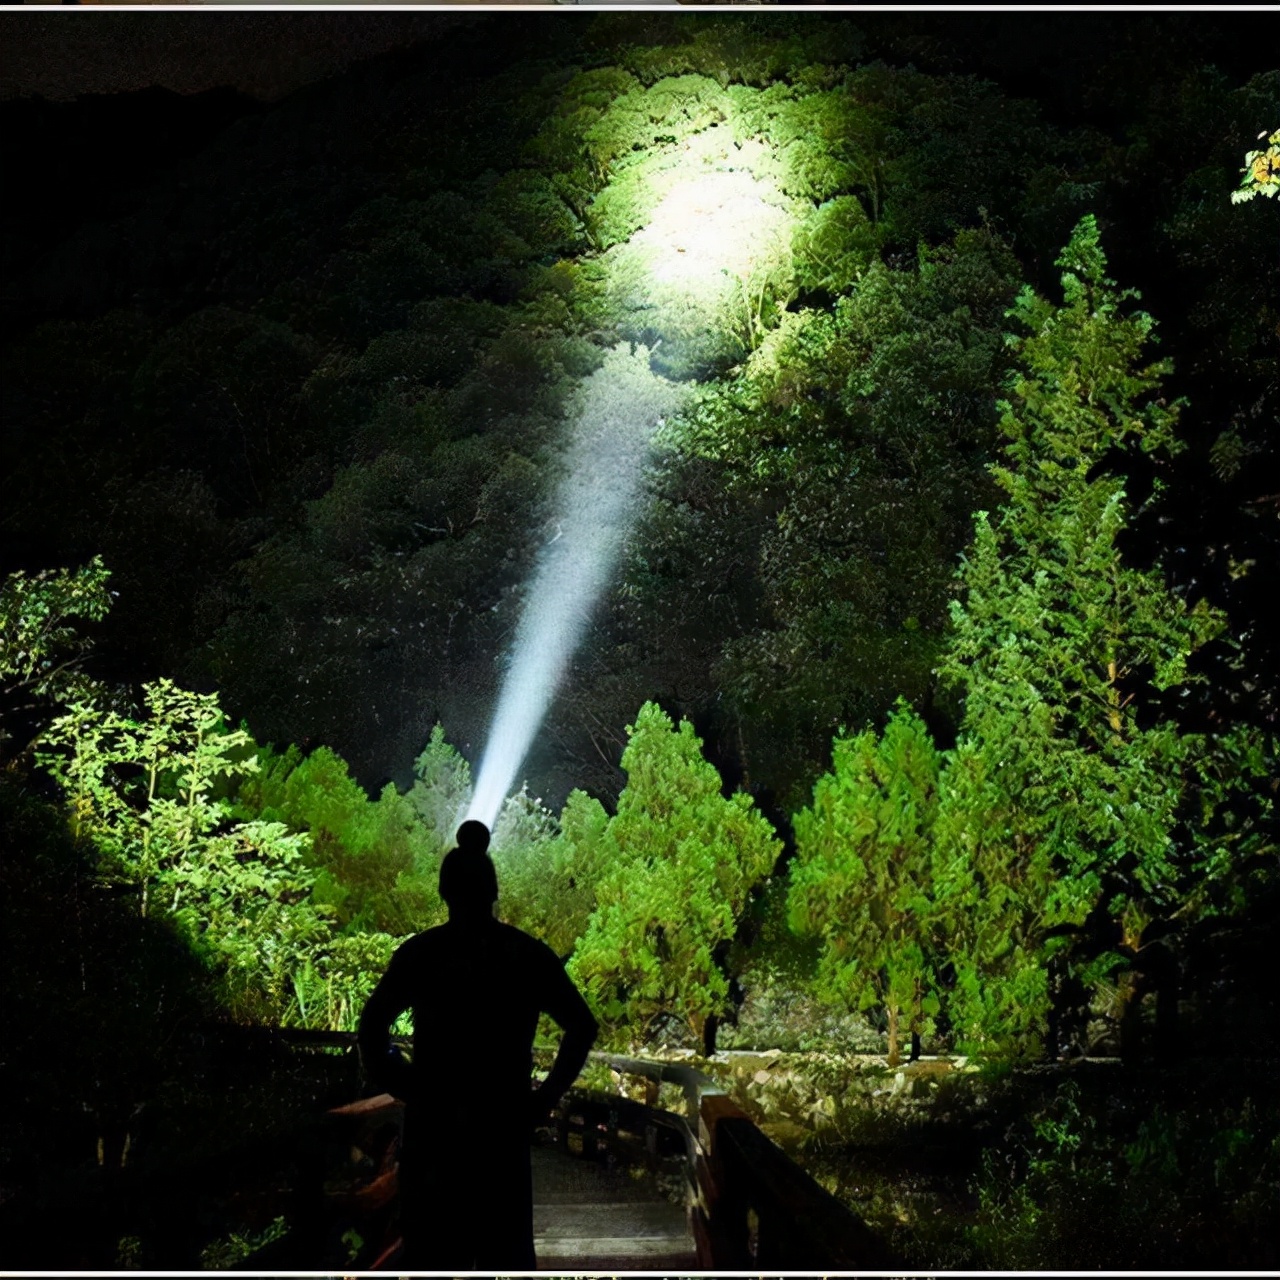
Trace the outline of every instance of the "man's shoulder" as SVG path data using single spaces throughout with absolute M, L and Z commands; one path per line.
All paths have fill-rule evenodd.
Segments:
M 462 944 L 464 936 L 474 944 L 475 934 L 462 935 L 445 925 L 439 925 L 415 934 L 400 944 L 393 956 L 393 964 L 398 968 L 414 969 L 453 954 Z M 541 972 L 551 965 L 562 968 L 562 961 L 545 942 L 512 925 L 494 920 L 490 937 L 499 941 L 499 953 L 508 957 L 510 961 Z
M 536 937 L 505 922 L 499 922 L 499 927 L 502 931 L 502 936 L 507 946 L 516 950 L 531 962 L 538 963 L 552 962 L 559 966 L 561 961 L 549 945 Z
M 496 925 L 509 945 L 518 946 L 532 952 L 550 951 L 549 947 L 538 938 L 506 922 L 498 921 Z
M 414 961 L 417 957 L 428 955 L 439 948 L 445 940 L 445 932 L 443 926 L 435 926 L 407 938 L 399 945 L 393 955 L 392 962 L 401 964 Z

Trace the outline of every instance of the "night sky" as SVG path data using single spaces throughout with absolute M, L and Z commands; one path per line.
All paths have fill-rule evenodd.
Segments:
M 205 11 L 131 13 L 71 11 L 3 15 L 3 53 L 0 57 L 0 100 L 36 95 L 55 100 L 159 86 L 187 95 L 222 86 L 272 102 L 367 57 L 429 41 L 467 22 L 511 23 L 513 17 L 448 12 L 354 13 L 292 12 L 211 14 Z M 959 12 L 919 14 L 918 27 L 931 59 L 1018 83 L 1008 87 L 1038 97 L 1078 81 L 1081 70 L 1102 58 L 1117 32 L 1154 19 L 1151 9 L 1137 15 L 1084 11 L 1051 14 Z M 1268 35 L 1273 18 L 1263 12 L 1161 14 L 1157 21 L 1200 46 L 1205 57 L 1239 74 L 1266 69 L 1276 61 Z M 570 11 L 543 15 L 548 21 L 588 21 L 588 14 Z
M 302 86 L 331 75 L 364 58 L 433 38 L 478 16 L 452 13 L 340 14 L 286 12 L 218 14 L 204 12 L 116 13 L 67 11 L 58 13 L 4 14 L 4 51 L 0 58 L 0 99 L 38 95 L 51 100 L 135 90 L 155 85 L 188 95 L 224 85 L 265 101 L 275 101 Z

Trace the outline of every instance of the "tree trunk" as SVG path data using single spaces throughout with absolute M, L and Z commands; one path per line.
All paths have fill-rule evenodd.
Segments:
M 888 1043 L 887 1062 L 890 1067 L 896 1067 L 901 1063 L 899 1038 L 899 1011 L 896 1005 L 889 1005 L 888 1010 Z
M 717 1032 L 720 1019 L 718 1015 L 712 1014 L 707 1017 L 702 1033 L 703 1055 L 708 1058 L 712 1057 L 716 1051 L 716 1044 Z
M 1156 994 L 1156 1013 L 1155 1036 L 1157 1052 L 1161 1059 L 1168 1060 L 1176 1058 L 1179 1052 L 1179 990 L 1177 973 L 1173 972 L 1161 975 Z
M 1131 970 L 1120 977 L 1117 994 L 1120 1052 L 1122 1060 L 1128 1062 L 1138 1059 L 1141 1049 L 1141 1013 L 1142 989 L 1139 973 Z
M 1142 948 L 1137 957 L 1142 970 L 1144 990 L 1155 989 L 1155 1012 L 1154 1049 L 1160 1059 L 1176 1058 L 1178 1050 L 1178 1012 L 1180 969 L 1178 960 L 1172 948 L 1163 940 L 1156 940 Z

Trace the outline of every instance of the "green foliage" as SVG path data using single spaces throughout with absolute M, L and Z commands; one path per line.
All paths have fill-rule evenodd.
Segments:
M 494 832 L 500 886 L 499 915 L 547 942 L 560 955 L 568 958 L 585 934 L 597 904 L 596 888 L 611 867 L 612 846 L 608 843 L 609 816 L 598 800 L 577 789 L 569 794 L 557 821 L 523 790 L 506 803 Z M 524 830 L 519 840 L 512 840 L 516 827 Z
M 646 703 L 631 728 L 622 763 L 628 777 L 617 812 L 600 838 L 610 866 L 596 885 L 597 907 L 569 967 L 605 1025 L 618 1030 L 626 1026 L 633 1041 L 642 1041 L 665 1018 L 675 1017 L 700 1036 L 707 1016 L 724 1011 L 729 986 L 716 953 L 730 941 L 752 891 L 770 872 L 780 847 L 766 821 L 742 792 L 725 799 L 716 769 L 704 759 L 691 725 L 685 720 L 677 729 L 656 704 Z
M 1087 1141 L 1090 1147 L 1100 1145 L 1095 1116 L 1081 1113 L 1078 1089 L 1068 1080 L 1051 1103 L 1031 1120 L 1025 1148 L 1005 1157 L 1010 1162 L 1026 1168 L 1022 1178 L 1013 1182 L 995 1150 L 984 1153 L 981 1174 L 977 1184 L 979 1210 L 977 1223 L 970 1230 L 970 1237 L 981 1256 L 1002 1259 L 994 1265 L 1022 1265 L 1028 1257 L 1047 1258 L 1045 1236 L 1060 1229 L 1051 1201 L 1070 1184 L 1077 1169 L 1077 1153 Z M 1090 1180 L 1090 1197 L 1116 1189 L 1106 1169 L 1103 1177 Z
M 232 1231 L 226 1236 L 210 1243 L 201 1250 L 200 1257 L 201 1268 L 207 1270 L 227 1270 L 235 1267 L 256 1252 L 287 1234 L 288 1226 L 283 1216 L 277 1218 L 260 1230 Z
M 1002 1141 L 984 1154 L 982 1169 L 973 1186 L 979 1204 L 976 1220 L 967 1231 L 974 1266 L 1001 1269 L 1114 1266 L 1132 1269 L 1211 1265 L 1226 1256 L 1248 1258 L 1267 1237 L 1269 1216 L 1280 1171 L 1275 1108 L 1250 1096 L 1181 1097 L 1176 1108 L 1145 1097 L 1121 1108 L 1109 1091 L 1103 1096 L 1066 1079 L 1052 1097 L 1030 1106 L 1028 1119 L 1012 1125 Z M 1173 1240 L 1152 1228 L 1152 1205 L 1159 1205 L 1161 1221 L 1212 1223 L 1194 1238 Z
M 390 783 L 374 801 L 351 776 L 347 764 L 326 747 L 319 747 L 304 759 L 295 749 L 271 760 L 262 775 L 241 786 L 239 800 L 241 810 L 310 834 L 308 862 L 317 876 L 312 894 L 315 905 L 333 917 L 339 930 L 383 932 L 402 935 L 427 926 L 442 915 L 435 884 L 441 850 L 435 843 L 433 830 L 423 827 L 420 807 L 425 795 L 402 797 Z M 425 756 L 452 750 L 434 736 Z
M 136 892 L 139 916 L 159 918 L 175 926 L 218 975 L 222 1000 L 237 1017 L 320 1026 L 351 1026 L 397 940 L 382 932 L 364 932 L 387 918 L 401 935 L 414 926 L 405 917 L 440 915 L 435 889 L 436 856 L 428 856 L 428 877 L 414 874 L 414 852 L 428 854 L 408 803 L 390 786 L 372 803 L 333 753 L 322 747 L 304 759 L 298 750 L 257 753 L 246 730 L 227 730 L 216 696 L 196 694 L 163 679 L 142 687 L 142 709 L 132 716 L 82 695 L 40 735 L 37 759 L 66 792 L 73 840 L 92 851 L 96 874 L 105 882 Z M 62 647 L 75 647 L 76 637 L 63 620 L 72 611 L 64 606 L 41 633 Z M 332 938 L 328 916 L 360 931 L 355 938 Z M 26 582 L 20 578 L 10 582 L 12 599 L 20 602 Z M 95 576 L 90 604 L 97 609 L 101 582 Z M 431 744 L 438 756 L 446 750 L 438 733 Z
M 511 630 L 508 603 L 537 549 L 551 459 L 568 387 L 620 336 L 648 345 L 658 366 L 680 376 L 714 374 L 764 346 L 800 301 L 820 311 L 859 291 L 883 247 L 916 246 L 917 225 L 886 241 L 886 213 L 895 198 L 948 209 L 940 235 L 979 219 L 974 201 L 1010 166 L 984 158 L 980 193 L 970 166 L 939 162 L 947 113 L 994 119 L 1003 102 L 991 88 L 882 65 L 857 67 L 865 36 L 848 24 L 761 24 L 730 22 L 599 27 L 484 78 L 485 93 L 454 98 L 410 73 L 400 91 L 415 105 L 379 128 L 373 153 L 352 118 L 334 111 L 329 156 L 350 145 L 360 162 L 274 167 L 270 183 L 225 183 L 237 198 L 209 214 L 217 182 L 177 201 L 194 226 L 219 225 L 218 272 L 199 302 L 158 327 L 139 310 L 47 337 L 23 362 L 40 362 L 40 386 L 20 385 L 28 433 L 106 415 L 91 462 L 72 449 L 46 472 L 77 466 L 76 492 L 103 492 L 98 473 L 120 476 L 109 529 L 127 525 L 137 602 L 128 604 L 138 644 L 157 602 L 167 605 L 149 670 L 176 671 L 246 711 L 259 740 L 328 742 L 364 781 L 397 773 L 439 718 L 462 743 L 482 734 L 492 660 Z M 841 582 L 831 613 L 789 626 L 783 580 L 819 550 L 806 538 L 775 577 L 768 562 L 735 574 L 734 618 L 750 619 L 760 590 L 768 591 L 771 636 L 712 672 L 707 650 L 679 652 L 680 687 L 698 687 L 700 714 L 725 693 L 742 719 L 753 776 L 806 795 L 836 725 L 882 716 L 898 691 L 920 694 L 937 647 L 919 600 L 901 610 L 922 626 L 860 643 L 867 617 Z M 678 284 L 655 288 L 639 251 L 658 207 L 683 179 L 708 173 L 752 183 L 763 234 L 750 263 L 715 276 L 709 301 Z M 987 348 L 960 317 L 935 377 L 928 334 L 898 378 L 902 413 L 915 413 L 913 382 L 938 393 L 893 435 L 909 446 L 929 416 L 974 415 L 972 379 Z M 779 394 L 825 410 L 822 432 L 846 420 L 845 440 L 862 435 L 814 352 Z M 936 547 L 892 529 L 889 577 L 910 582 L 903 561 L 956 552 L 950 526 Z M 854 527 L 833 475 L 801 514 L 831 532 Z M 297 120 L 286 111 L 241 139 L 244 154 L 277 155 Z M 755 733 L 747 693 L 775 661 L 789 668 Z M 152 570 L 141 551 L 156 532 L 181 521 L 182 537 Z M 47 405 L 58 370 L 72 370 L 75 398 Z M 964 513 L 976 505 L 961 482 L 937 486 Z M 960 385 L 939 389 L 962 347 L 970 357 Z M 785 709 L 818 700 L 810 733 Z M 195 260 L 209 260 L 203 230 L 182 241 Z M 848 556 L 815 554 L 813 581 Z M 768 521 L 775 495 L 760 495 L 759 520 Z M 837 699 L 863 678 L 880 687 Z M 797 486 L 822 473 L 799 467 Z
M 887 136 L 881 150 L 884 233 L 886 240 L 911 246 L 921 237 L 934 241 L 992 216 L 1006 227 L 1019 219 L 1017 194 L 1027 189 L 1032 173 L 1057 159 L 1060 142 L 1043 123 L 1036 103 L 1007 96 L 998 86 L 972 76 L 927 76 L 882 67 L 860 68 L 851 82 L 854 94 L 863 94 L 886 118 Z
M 31 709 L 27 698 L 63 703 L 92 696 L 94 685 L 79 668 L 91 643 L 71 620 L 101 621 L 111 606 L 106 583 L 111 575 L 97 556 L 89 564 L 77 570 L 45 570 L 32 575 L 20 572 L 8 576 L 0 588 L 0 687 L 2 691 L 4 724 L 0 724 L 0 746 L 11 737 L 10 728 L 16 717 Z
M 622 588 L 601 615 L 550 726 L 544 794 L 618 791 L 619 726 L 652 691 L 706 728 L 708 753 L 786 809 L 806 805 L 839 725 L 881 724 L 900 695 L 919 708 L 932 702 L 957 557 L 977 508 L 1006 511 L 980 523 L 962 589 L 964 619 L 947 662 L 970 719 L 949 767 L 931 874 L 941 934 L 919 942 L 964 1027 L 1004 1027 L 1021 1050 L 1033 1045 L 1048 996 L 1046 968 L 1069 961 L 1091 985 L 1125 964 L 1097 916 L 1139 939 L 1145 920 L 1239 907 L 1274 849 L 1274 747 L 1263 734 L 1223 724 L 1222 708 L 1261 724 L 1271 712 L 1266 612 L 1271 523 L 1256 518 L 1275 389 L 1269 223 L 1278 201 L 1227 204 L 1240 150 L 1274 100 L 1274 71 L 1238 88 L 1212 68 L 1174 77 L 1145 52 L 1114 78 L 1115 132 L 1067 134 L 979 79 L 868 61 L 868 50 L 925 50 L 917 65 L 956 65 L 907 24 L 891 36 L 794 15 L 666 15 L 582 23 L 493 75 L 462 58 L 459 82 L 397 65 L 394 110 L 369 129 L 359 91 L 335 82 L 309 101 L 328 111 L 320 149 L 299 143 L 293 107 L 239 123 L 193 185 L 168 186 L 164 255 L 142 214 L 72 236 L 17 292 L 55 315 L 71 280 L 85 320 L 42 325 L 8 351 L 6 402 L 14 423 L 1 505 L 21 559 L 102 549 L 120 594 L 107 656 L 223 693 L 262 739 L 329 744 L 333 751 L 258 753 L 258 773 L 219 772 L 205 793 L 166 766 L 146 800 L 150 714 L 109 708 L 77 671 L 83 645 L 58 619 L 100 619 L 107 595 L 90 570 L 12 581 L 1 601 L 4 733 L 21 743 L 53 714 L 23 698 L 77 704 L 83 719 L 61 726 L 65 781 L 113 876 L 149 885 L 149 906 L 227 925 L 242 900 L 270 900 L 269 850 L 303 831 L 314 896 L 348 933 L 391 936 L 440 918 L 434 877 L 469 779 L 437 721 L 468 751 L 485 730 L 495 656 L 510 639 L 520 583 L 547 537 L 545 504 L 572 388 L 620 337 L 645 345 L 666 373 L 706 378 L 698 408 L 678 426 Z M 1213 702 L 1214 734 L 1197 742 L 1169 727 L 1167 711 L 1215 617 L 1160 604 L 1161 583 L 1112 559 L 1131 522 L 1123 493 L 1088 479 L 1130 446 L 1168 457 L 1175 439 L 1157 401 L 1159 369 L 1137 370 L 1145 330 L 1100 280 L 1101 256 L 1079 235 L 1063 309 L 1025 295 L 1016 313 L 1033 337 L 1004 347 L 1005 307 L 1083 208 L 1101 208 L 1187 301 L 1179 367 L 1220 440 L 1202 452 L 1238 496 L 1238 519 L 1204 548 L 1241 646 L 1191 701 Z M 503 866 L 504 906 L 567 953 L 583 938 L 619 852 L 603 806 L 571 795 L 559 824 L 528 803 Z M 654 281 L 655 240 L 687 253 L 661 226 L 664 203 L 691 177 L 728 178 L 762 232 L 751 256 L 700 282 Z M 987 473 L 1001 381 L 1013 357 L 1025 364 L 1000 490 Z M 360 782 L 399 775 L 431 735 L 409 797 L 370 796 Z M 227 899 L 194 881 L 197 849 L 228 879 Z M 1238 199 L 1274 189 L 1253 152 Z M 269 962 L 271 1000 L 293 999 L 292 969 Z M 320 942 L 310 944 L 317 992 L 331 989 Z M 306 1005 L 334 1017 L 343 997 L 311 994 Z M 1137 80 L 1149 95 L 1145 117 L 1127 100 Z M 249 743 L 224 748 L 238 769 Z M 234 790 L 238 813 L 214 812 Z
M 219 306 L 200 310 L 166 332 L 139 367 L 134 381 L 138 407 L 149 418 L 198 422 L 222 435 L 239 426 L 255 439 L 270 435 L 265 423 L 284 409 L 295 383 L 313 367 L 317 354 L 309 342 L 279 323 Z
M 583 141 L 590 161 L 598 173 L 607 174 L 625 156 L 637 161 L 645 153 L 685 142 L 689 137 L 725 120 L 729 111 L 729 101 L 722 87 L 709 78 L 695 75 L 667 77 L 647 87 L 635 85 L 614 97 L 603 115 L 583 132 Z M 606 247 L 611 242 L 607 234 L 601 243 Z
M 197 947 L 226 971 L 229 997 L 235 1005 L 278 991 L 284 973 L 298 961 L 298 951 L 323 931 L 322 922 L 305 902 L 314 880 L 302 865 L 307 838 L 274 821 L 231 822 L 231 805 L 218 794 L 232 780 L 257 768 L 247 732 L 226 730 L 216 695 L 198 695 L 164 679 L 142 686 L 143 710 L 136 718 L 99 705 L 77 701 L 43 733 L 37 759 L 67 794 L 73 836 L 96 850 L 100 874 L 137 892 L 139 915 L 158 914 L 178 924 Z
M 244 731 L 226 731 L 216 697 L 182 690 L 165 678 L 143 688 L 144 718 L 135 719 L 88 702 L 76 702 L 46 730 L 37 759 L 68 793 L 74 836 L 94 842 L 112 871 L 138 887 L 144 917 L 155 877 L 192 856 L 206 837 L 226 820 L 226 804 L 212 794 L 217 783 L 253 769 L 254 760 L 241 752 L 250 740 Z
M 677 19 L 674 29 L 666 37 L 650 29 L 643 39 L 622 39 L 614 51 L 617 61 L 647 85 L 665 77 L 691 73 L 712 78 L 724 88 L 736 83 L 760 88 L 793 75 L 798 67 L 811 74 L 821 70 L 819 60 L 852 61 L 863 54 L 863 34 L 851 24 L 823 24 L 820 30 L 805 22 L 791 24 L 781 15 L 767 15 L 768 21 L 762 23 L 755 15 L 721 15 L 714 24 L 689 15 Z
M 502 176 L 488 194 L 487 203 L 526 244 L 535 256 L 570 253 L 583 247 L 584 225 L 557 193 L 550 179 L 543 173 L 530 169 L 518 169 Z
M 580 790 L 573 790 L 567 799 L 559 818 L 560 838 L 555 850 L 556 889 L 554 905 L 544 937 L 560 954 L 568 954 L 587 931 L 597 903 L 597 887 L 610 869 L 612 848 L 608 840 L 610 819 L 600 801 Z
M 506 799 L 493 826 L 490 850 L 497 870 L 499 887 L 498 914 L 502 919 L 549 941 L 548 931 L 558 931 L 560 905 L 556 900 L 556 877 L 552 869 L 558 831 L 555 817 L 523 784 L 520 790 Z
M 727 128 L 717 126 L 636 154 L 603 186 L 592 207 L 606 275 L 608 307 L 621 335 L 653 345 L 659 340 L 669 349 L 660 358 L 673 377 L 701 376 L 736 359 L 754 347 L 795 294 L 790 230 L 802 208 L 781 191 L 767 161 L 769 149 L 757 139 L 735 140 Z
M 471 296 L 477 300 L 508 296 L 518 287 L 521 264 L 530 257 L 532 250 L 501 218 L 457 189 L 398 195 L 381 195 L 357 209 L 342 233 L 341 246 L 326 265 L 329 277 L 325 321 L 351 341 L 362 343 L 388 330 L 402 329 L 423 298 Z
M 307 952 L 304 961 L 287 975 L 287 985 L 282 994 L 282 1024 L 317 1029 L 355 1031 L 365 1003 L 385 971 L 394 952 L 404 939 L 375 931 L 359 931 L 318 940 Z M 411 1017 L 405 1014 L 399 1032 L 411 1032 Z
M 328 912 L 311 895 L 314 878 L 303 857 L 308 838 L 277 823 L 247 822 L 207 839 L 198 865 L 188 864 L 161 878 L 158 886 L 173 893 L 164 910 L 218 969 L 222 977 L 223 997 L 234 1017 L 269 1023 L 282 1020 L 290 984 L 314 946 L 330 936 Z
M 1267 141 L 1268 147 L 1247 152 L 1244 159 L 1243 177 L 1237 189 L 1231 193 L 1232 204 L 1247 202 L 1258 195 L 1274 197 L 1280 188 L 1280 129 L 1268 135 L 1265 130 L 1258 134 L 1258 139 Z
M 793 249 L 797 287 L 804 292 L 822 292 L 836 297 L 851 292 L 872 262 L 877 260 L 877 240 L 872 226 L 858 197 L 842 194 L 817 205 L 798 226 L 794 235 Z
M 964 691 L 965 715 L 960 743 L 943 784 L 938 826 L 943 911 L 958 955 L 958 1021 L 979 1038 L 1032 1035 L 1047 1006 L 1042 967 L 1054 926 L 1080 926 L 1103 903 L 1131 947 L 1139 945 L 1144 923 L 1181 907 L 1189 867 L 1174 838 L 1178 810 L 1204 743 L 1158 714 L 1158 694 L 1189 682 L 1188 658 L 1223 629 L 1222 618 L 1203 602 L 1190 606 L 1167 587 L 1160 572 L 1127 566 L 1116 542 L 1128 519 L 1122 478 L 1098 467 L 1111 451 L 1137 444 L 1144 452 L 1174 452 L 1178 407 L 1155 397 L 1167 366 L 1138 364 L 1153 323 L 1144 313 L 1126 315 L 1105 269 L 1096 223 L 1087 217 L 1062 255 L 1064 303 L 1057 307 L 1025 289 L 1012 312 L 1027 336 L 1012 340 L 1022 369 L 1001 412 L 1007 462 L 992 470 L 1008 501 L 994 522 L 980 512 L 973 549 L 962 562 L 962 598 L 952 605 L 953 636 L 942 671 Z
M 1020 278 L 1017 263 L 999 238 L 986 229 L 962 233 L 940 249 L 923 253 L 914 269 L 895 269 L 873 260 L 854 292 L 829 308 L 787 313 L 735 376 L 708 387 L 677 427 L 681 446 L 725 465 L 728 481 L 774 516 L 750 572 L 763 597 L 756 624 L 727 634 L 715 679 L 742 720 L 749 769 L 797 809 L 804 804 L 838 725 L 880 720 L 900 694 L 917 703 L 929 695 L 947 616 L 952 564 L 971 534 L 971 510 L 988 493 L 987 448 L 995 434 L 994 388 L 1009 359 L 1003 343 L 1004 314 Z
M 723 74 L 677 74 L 651 79 L 657 64 L 701 57 L 688 47 L 678 53 L 668 47 L 654 57 L 636 53 L 647 69 L 640 81 L 614 69 L 585 72 L 564 87 L 559 108 L 531 146 L 530 159 L 552 170 L 551 182 L 569 204 L 585 215 L 594 245 L 606 252 L 611 309 L 623 335 L 652 344 L 658 336 L 675 352 L 662 356 L 680 376 L 703 374 L 756 348 L 801 288 L 838 293 L 850 288 L 876 253 L 886 154 L 892 144 L 891 116 L 907 106 L 893 73 L 842 75 L 842 69 L 812 65 L 794 73 L 790 83 L 761 69 L 762 85 L 726 82 Z M 664 228 L 663 209 L 695 180 L 704 184 L 737 172 L 758 194 L 757 232 L 778 210 L 788 227 L 777 243 L 757 245 L 750 270 L 728 267 L 726 277 L 667 287 L 654 268 L 642 230 Z M 929 98 L 930 78 L 900 74 L 915 85 L 913 102 Z M 715 222 L 717 201 L 705 194 L 697 216 Z M 878 104 L 864 80 L 875 82 L 890 101 Z M 741 227 L 725 227 L 723 241 L 747 235 Z
M 833 770 L 815 784 L 812 806 L 795 817 L 796 859 L 791 868 L 787 910 L 796 932 L 819 937 L 823 945 L 816 976 L 816 989 L 828 1002 L 851 1009 L 879 1008 L 887 1014 L 889 1063 L 898 1064 L 901 1031 L 924 1032 L 939 1006 L 930 943 L 930 845 L 937 800 L 940 758 L 923 723 L 901 701 L 879 736 L 871 729 L 854 738 L 837 738 L 833 748 Z
M 469 762 L 445 739 L 443 726 L 437 723 L 432 729 L 428 743 L 415 762 L 415 780 L 406 797 L 420 826 L 424 828 L 439 856 L 452 847 L 457 828 L 471 799 L 472 789 Z
M 155 919 L 140 920 L 135 904 L 110 889 L 97 874 L 93 850 L 71 839 L 63 807 L 40 797 L 28 781 L 8 771 L 0 775 L 0 929 L 6 943 L 0 972 L 0 1000 L 5 1016 L 6 1086 L 14 1108 L 4 1136 L 7 1153 L 37 1146 L 54 1116 L 74 1117 L 77 1132 L 88 1121 L 101 1133 L 114 1124 L 126 1125 L 139 1103 L 153 1101 L 160 1083 L 183 1057 L 186 1037 L 217 1012 L 217 992 L 206 967 L 174 929 Z
M 254 710 L 253 728 L 259 738 L 345 743 L 354 723 L 364 724 L 363 741 L 378 744 L 376 758 L 343 751 L 362 775 L 384 776 L 417 751 L 438 718 L 462 737 L 481 733 L 488 710 L 489 659 L 510 624 L 511 592 L 533 559 L 550 472 L 547 446 L 560 426 L 561 401 L 571 385 L 551 343 L 526 330 L 510 329 L 493 339 L 472 371 L 451 388 L 417 392 L 388 389 L 363 430 L 364 453 L 340 471 L 325 495 L 304 505 L 295 526 L 260 544 L 244 565 L 246 605 L 232 612 L 211 648 L 211 663 L 230 699 Z M 335 369 L 325 396 L 355 381 L 350 370 Z
M 1184 913 L 1188 918 L 1244 912 L 1268 882 L 1274 882 L 1277 847 L 1275 818 L 1278 793 L 1276 763 L 1280 748 L 1274 736 L 1244 723 L 1207 736 L 1198 764 L 1193 813 L 1187 816 L 1185 834 L 1191 869 L 1184 883 Z

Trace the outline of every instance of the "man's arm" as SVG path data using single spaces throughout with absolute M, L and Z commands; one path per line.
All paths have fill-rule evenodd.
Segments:
M 397 952 L 380 982 L 371 994 L 361 1015 L 357 1040 L 362 1064 L 367 1078 L 374 1087 L 403 1100 L 408 1100 L 412 1091 L 411 1067 L 399 1050 L 391 1043 L 391 1028 L 396 1020 L 412 1003 L 403 975 L 403 964 L 396 964 L 400 957 Z
M 548 1077 L 533 1094 L 533 1108 L 535 1124 L 551 1111 L 582 1070 L 599 1030 L 598 1024 L 582 996 L 565 971 L 563 966 L 548 947 L 550 962 L 542 1007 L 556 1022 L 564 1033 Z

